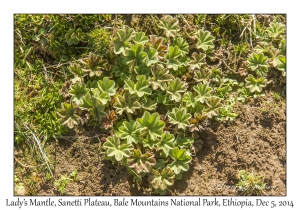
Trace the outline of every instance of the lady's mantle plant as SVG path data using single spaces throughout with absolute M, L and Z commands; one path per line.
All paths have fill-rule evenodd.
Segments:
M 193 134 L 190 130 L 191 123 L 196 124 L 201 121 L 215 118 L 219 120 L 234 120 L 237 116 L 232 109 L 238 98 L 245 99 L 245 94 L 259 94 L 267 84 L 264 76 L 268 71 L 268 57 L 261 52 L 253 53 L 248 59 L 249 70 L 256 72 L 256 77 L 249 74 L 244 83 L 239 83 L 234 79 L 226 78 L 223 72 L 217 68 L 210 68 L 206 61 L 212 56 L 215 47 L 214 43 L 215 39 L 209 31 L 202 29 L 196 30 L 191 35 L 196 43 L 196 51 L 189 56 L 189 43 L 180 31 L 179 22 L 176 18 L 166 15 L 161 20 L 158 26 L 161 30 L 161 34 L 147 35 L 143 32 L 138 32 L 126 25 L 115 31 L 112 43 L 111 60 L 107 61 L 98 55 L 92 54 L 80 62 L 76 62 L 71 66 L 70 70 L 76 79 L 73 80 L 68 93 L 70 97 L 69 102 L 63 103 L 58 113 L 61 118 L 61 123 L 71 129 L 85 124 L 84 115 L 89 117 L 89 124 L 100 126 L 109 119 L 108 113 L 117 113 L 117 118 L 111 121 L 113 127 L 106 131 L 110 135 L 102 146 L 105 157 L 118 164 L 126 167 L 137 183 L 144 186 L 149 186 L 157 193 L 162 195 L 166 193 L 168 188 L 187 171 L 192 160 Z M 273 39 L 278 39 L 281 35 L 283 27 L 272 24 L 268 32 Z M 277 68 L 285 73 L 285 55 L 279 55 Z M 240 91 L 234 91 L 243 86 Z

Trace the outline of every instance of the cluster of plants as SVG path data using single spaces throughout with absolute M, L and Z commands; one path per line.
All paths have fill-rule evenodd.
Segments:
M 92 50 L 104 55 L 109 54 L 109 44 L 108 39 L 110 32 L 103 27 L 109 22 L 111 25 L 111 15 L 87 15 L 83 14 L 77 15 L 38 15 L 16 14 L 14 17 L 14 65 L 15 69 L 14 74 L 14 96 L 15 110 L 14 114 L 15 122 L 15 142 L 19 143 L 33 136 L 27 127 L 31 129 L 32 133 L 37 137 L 43 141 L 61 136 L 66 130 L 58 121 L 56 110 L 60 107 L 61 103 L 65 99 L 57 93 L 62 88 L 62 84 L 69 79 L 69 75 L 68 70 L 69 60 L 81 58 L 83 54 Z
M 63 195 L 64 193 L 65 195 L 67 185 L 69 184 L 69 181 L 73 181 L 73 182 L 77 181 L 77 171 L 76 169 L 72 171 L 69 176 L 72 178 L 70 178 L 66 175 L 61 175 L 60 178 L 54 181 L 54 185 L 58 192 Z
M 50 54 L 52 60 L 63 61 L 78 57 L 89 49 L 89 50 L 95 46 L 101 51 L 101 46 L 98 46 L 100 40 L 95 39 L 96 34 L 102 34 L 105 40 L 105 33 L 103 27 L 112 25 L 105 25 L 111 22 L 112 15 L 90 14 L 68 15 L 58 15 L 50 14 L 38 15 L 16 14 L 14 17 L 14 22 L 16 39 L 23 44 L 22 49 L 16 48 L 15 56 L 23 51 L 37 51 L 41 54 Z M 16 60 L 25 62 L 21 57 Z M 102 40 L 102 42 L 105 46 L 106 42 Z
M 32 165 L 42 165 L 42 167 L 38 167 L 36 171 L 39 174 L 45 174 L 45 181 L 50 178 L 46 175 L 51 173 L 50 180 L 52 177 L 52 172 L 54 168 L 54 163 L 50 157 L 46 142 L 50 139 L 57 140 L 68 131 L 59 121 L 59 117 L 57 111 L 65 99 L 60 93 L 66 81 L 70 79 L 70 74 L 68 68 L 71 60 L 76 60 L 88 52 L 92 51 L 103 54 L 105 56 L 109 56 L 109 45 L 110 27 L 118 23 L 119 17 L 115 17 L 116 23 L 112 20 L 112 15 L 88 15 L 82 14 L 78 15 L 38 14 L 14 14 L 14 139 L 15 147 L 22 150 L 24 154 L 22 158 L 26 159 L 27 164 Z M 32 181 L 31 176 L 23 173 L 23 166 L 21 163 L 21 167 L 16 167 L 15 173 L 21 173 L 23 177 L 23 184 L 29 194 L 35 194 L 36 189 L 32 191 L 27 189 L 33 189 L 42 180 Z M 35 168 L 27 168 L 27 170 L 32 170 Z
M 273 71 L 280 71 L 280 76 L 276 78 L 280 79 L 282 83 L 285 83 L 286 71 L 286 50 L 285 29 L 285 25 L 281 23 L 276 22 L 272 22 L 266 30 L 265 34 L 261 34 L 262 41 L 258 42 L 254 49 L 254 52 L 249 56 L 247 61 L 250 71 L 246 79 L 246 87 L 249 88 L 250 92 L 256 95 L 261 93 L 263 88 L 268 84 L 267 76 Z
M 15 14 L 15 46 L 14 51 L 15 63 L 14 79 L 15 127 L 15 143 L 21 143 L 25 140 L 37 148 L 43 148 L 45 141 L 51 138 L 57 139 L 69 130 L 87 126 L 93 126 L 110 135 L 102 145 L 103 156 L 119 165 L 125 166 L 137 184 L 151 187 L 155 193 L 163 194 L 188 170 L 193 158 L 197 140 L 193 132 L 198 125 L 209 125 L 211 121 L 231 122 L 238 117 L 234 106 L 239 102 L 246 103 L 251 98 L 264 96 L 264 90 L 271 81 L 270 78 L 275 75 L 279 82 L 285 83 L 286 67 L 285 25 L 279 16 L 274 16 L 272 22 L 266 26 L 252 15 L 163 15 L 161 19 L 156 16 L 142 17 L 153 21 L 140 27 L 133 28 L 121 22 L 118 15 L 35 15 Z M 244 58 L 241 66 L 235 60 L 239 57 Z M 63 190 L 65 186 L 57 181 L 55 185 Z M 235 43 L 237 33 L 240 38 Z M 69 179 L 61 179 L 63 184 Z M 226 47 L 232 51 L 225 51 Z
M 196 52 L 190 53 L 190 45 L 185 34 L 181 33 L 178 19 L 167 14 L 159 22 L 158 27 L 162 31 L 161 35 L 146 34 L 124 25 L 113 34 L 112 45 L 114 54 L 111 56 L 112 62 L 92 52 L 82 60 L 74 62 L 70 67 L 70 71 L 74 75 L 67 93 L 68 101 L 63 103 L 61 108 L 58 112 L 61 123 L 71 129 L 77 126 L 89 125 L 100 126 L 102 130 L 107 129 L 110 135 L 102 146 L 105 157 L 127 168 L 137 183 L 148 183 L 156 193 L 165 194 L 168 187 L 173 185 L 176 179 L 181 179 L 183 172 L 187 171 L 192 160 L 192 154 L 194 138 L 190 128 L 191 124 L 195 124 L 214 119 L 222 121 L 233 120 L 239 115 L 232 110 L 237 100 L 245 102 L 248 98 L 260 95 L 267 82 L 265 77 L 269 69 L 273 67 L 283 72 L 281 76 L 285 76 L 285 67 L 283 25 L 279 23 L 272 23 L 267 30 L 266 39 L 268 45 L 257 45 L 253 54 L 248 57 L 246 74 L 238 78 L 230 72 L 225 72 L 218 66 L 208 65 L 215 55 L 215 38 L 210 31 L 203 29 L 197 29 L 190 36 L 196 43 Z M 272 57 L 272 62 L 263 54 L 272 52 L 266 46 L 278 51 L 277 57 Z

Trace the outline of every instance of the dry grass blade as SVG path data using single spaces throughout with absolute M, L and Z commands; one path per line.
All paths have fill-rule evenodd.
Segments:
M 23 124 L 30 132 L 33 137 L 33 138 L 37 144 L 40 152 L 42 156 L 46 163 L 48 169 L 52 177 L 53 177 L 53 174 L 48 162 L 49 161 L 43 150 L 41 146 L 40 141 L 28 126 L 24 123 Z

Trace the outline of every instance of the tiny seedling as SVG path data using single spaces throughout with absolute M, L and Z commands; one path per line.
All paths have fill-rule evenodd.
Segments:
M 54 181 L 54 185 L 56 189 L 61 193 L 59 194 L 65 194 L 65 191 L 68 184 L 70 180 L 71 179 L 64 175 L 61 175 L 59 179 Z
M 239 180 L 239 181 L 236 185 L 243 195 L 262 195 L 264 192 L 266 185 L 267 184 L 263 182 L 263 177 L 260 175 L 256 175 L 252 172 L 253 173 L 246 173 L 246 171 L 244 170 L 240 170 L 237 176 L 237 177 Z
M 70 176 L 74 182 L 75 181 L 77 180 L 77 170 L 76 169 L 70 173 Z

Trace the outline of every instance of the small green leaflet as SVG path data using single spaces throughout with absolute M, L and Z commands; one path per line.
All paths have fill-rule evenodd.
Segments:
M 104 77 L 103 80 L 99 80 L 98 83 L 98 87 L 102 92 L 106 93 L 110 96 L 113 96 L 115 93 L 117 88 L 115 86 L 115 82 L 113 80 L 109 80 L 109 78 L 108 77 Z
M 69 93 L 72 95 L 72 101 L 74 101 L 77 105 L 81 103 L 82 101 L 83 96 L 88 92 L 88 90 L 85 85 L 86 84 L 82 84 L 82 85 L 78 83 L 74 84 L 76 85 L 71 86 Z
M 189 65 L 188 63 L 190 69 L 193 70 L 197 69 L 201 69 L 201 66 L 206 63 L 205 58 L 206 58 L 206 54 L 202 53 L 199 53 L 199 54 L 196 52 L 195 51 L 192 55 L 192 59 L 189 63 Z
M 279 63 L 277 67 L 281 72 L 282 70 L 282 76 L 286 76 L 286 57 L 282 55 L 278 56 Z
M 120 127 L 119 128 L 119 132 L 116 134 L 122 139 L 126 139 L 128 144 L 131 144 L 132 142 L 137 143 L 139 142 L 140 129 L 138 127 L 136 123 L 132 120 L 130 122 L 124 121 L 122 126 Z
M 167 62 L 167 68 L 174 68 L 172 69 L 177 70 L 179 66 L 183 65 L 182 64 L 179 60 L 179 58 L 177 58 L 181 55 L 181 51 L 178 46 L 172 47 L 174 46 L 170 46 L 168 52 L 165 56 L 165 58 Z
M 127 64 L 132 64 L 134 66 L 138 66 L 142 64 L 147 61 L 148 57 L 147 53 L 143 51 L 145 50 L 144 49 L 143 45 L 140 44 L 136 44 L 126 51 L 126 55 L 123 62 Z
M 124 56 L 126 50 L 130 47 L 130 41 L 134 36 L 135 33 L 133 29 L 126 25 L 124 25 L 123 28 L 118 31 L 117 34 L 118 37 L 114 40 L 113 39 L 114 47 L 114 53 L 116 54 L 120 54 L 121 52 Z
M 135 110 L 141 108 L 141 104 L 137 101 L 137 99 L 135 95 L 131 95 L 131 94 L 127 92 L 126 91 L 122 97 L 122 95 L 118 95 L 116 99 L 116 103 L 114 106 L 116 109 L 116 114 L 117 112 L 120 116 L 124 111 L 131 114 L 135 112 Z
M 165 125 L 164 121 L 160 120 L 159 114 L 157 113 L 153 113 L 151 116 L 150 114 L 147 110 L 142 117 L 143 118 L 139 118 L 136 120 L 139 126 L 140 129 L 141 127 L 141 134 L 146 136 L 149 134 L 151 139 L 153 140 L 155 139 L 163 133 L 163 129 Z
M 189 45 L 186 40 L 185 40 L 182 38 L 179 37 L 175 39 L 171 45 L 171 46 L 175 46 L 173 47 L 177 46 L 181 51 L 181 56 L 184 56 L 189 53 Z
M 60 121 L 62 124 L 63 125 L 67 125 L 67 127 L 71 129 L 74 128 L 75 125 L 78 125 L 79 121 L 79 117 L 75 114 L 76 110 L 76 105 L 75 105 L 72 103 L 63 103 L 62 105 L 62 109 L 58 110 L 58 114 L 61 118 Z
M 137 33 L 136 33 L 133 39 L 133 42 L 137 44 L 146 45 L 144 44 L 148 42 L 148 39 L 144 32 L 139 32 Z
M 195 108 L 198 104 L 199 106 L 199 102 L 198 102 L 190 91 L 189 91 L 185 93 L 182 100 L 184 103 L 185 101 L 186 107 L 190 107 Z
M 183 171 L 187 171 L 189 168 L 188 162 L 189 163 L 190 163 L 192 159 L 190 155 L 188 155 L 186 150 L 184 149 L 180 149 L 177 147 L 175 147 L 170 153 L 170 157 L 174 160 L 170 165 L 169 163 L 169 167 L 173 170 L 175 174 L 179 174 Z
M 158 149 L 163 151 L 165 155 L 168 155 L 169 151 L 169 150 L 174 148 L 174 143 L 175 139 L 173 134 L 169 134 L 171 133 L 169 131 L 165 131 L 161 136 L 160 140 L 158 141 L 157 146 Z
M 132 94 L 137 94 L 139 98 L 145 95 L 150 95 L 152 91 L 148 86 L 149 84 L 147 80 L 145 75 L 138 75 L 137 78 L 137 83 L 135 84 L 130 80 L 129 79 L 125 80 L 125 82 L 124 89 L 129 91 L 131 95 Z
M 207 108 L 204 109 L 204 113 L 210 118 L 214 117 L 212 116 L 217 116 L 219 112 L 219 109 L 222 107 L 221 98 L 214 96 L 210 96 L 212 97 L 209 97 L 206 101 Z
M 176 107 L 172 109 L 172 112 L 167 113 L 170 123 L 177 125 L 179 129 L 184 129 L 189 126 L 189 119 L 191 118 L 191 114 L 187 113 L 187 112 L 186 108 L 183 108 L 179 109 Z
M 204 103 L 206 98 L 210 97 L 210 94 L 212 90 L 212 88 L 210 88 L 208 84 L 203 84 L 199 83 L 198 85 L 193 87 L 193 88 L 197 93 L 198 94 L 195 98 L 195 100 L 201 102 L 199 103 Z
M 196 36 L 198 41 L 196 46 L 197 46 L 198 49 L 204 49 L 202 50 L 207 51 L 209 49 L 213 49 L 214 47 L 213 41 L 216 39 L 211 35 L 212 34 L 208 31 L 205 31 L 201 29 L 196 32 Z
M 144 154 L 143 155 L 139 149 L 138 150 L 134 149 L 132 154 L 130 158 L 129 157 L 128 165 L 130 168 L 134 168 L 137 173 L 139 174 L 144 171 L 145 172 L 149 173 L 151 170 L 153 165 L 155 165 L 156 161 L 155 157 L 154 159 L 154 154 L 147 152 Z
M 147 48 L 146 48 L 145 52 L 146 52 L 148 57 L 147 62 L 147 66 L 152 66 L 150 65 L 154 64 L 158 62 L 158 51 L 156 49 L 149 47 Z
M 161 28 L 165 30 L 165 33 L 167 37 L 173 36 L 172 37 L 176 36 L 177 32 L 178 30 L 179 32 L 178 20 L 169 15 L 166 15 L 166 16 L 162 18 L 158 26 L 160 27 L 158 28 Z
M 108 94 L 104 92 L 102 93 L 100 93 L 99 89 L 93 89 L 91 90 L 92 94 L 92 98 L 93 97 L 99 101 L 104 105 L 107 104 L 108 101 L 110 101 L 110 98 Z
M 153 169 L 151 174 L 148 179 L 148 180 L 151 184 L 154 189 L 159 189 L 163 191 L 167 189 L 167 187 L 173 185 L 175 176 L 174 172 L 168 167 L 165 168 L 161 170 L 163 171 L 159 172 L 159 170 L 157 170 Z
M 280 34 L 284 33 L 285 29 L 285 25 L 281 23 L 276 22 L 272 22 L 271 24 L 270 22 L 270 27 L 266 29 L 266 30 L 272 38 L 277 38 Z
M 124 157 L 130 157 L 131 150 L 133 150 L 133 146 L 130 144 L 120 144 L 120 140 L 115 135 L 107 138 L 107 140 L 103 145 L 103 147 L 106 151 L 107 156 L 110 157 L 114 157 L 117 161 L 121 161 L 123 158 Z
M 246 81 L 246 85 L 245 83 L 246 88 L 250 89 L 250 91 L 251 93 L 256 92 L 261 92 L 263 88 L 267 85 L 266 80 L 264 77 L 261 77 L 257 79 L 252 75 L 251 74 L 245 79 Z
M 149 98 L 145 97 L 141 102 L 142 107 L 143 109 L 151 111 L 151 110 L 155 110 L 157 106 L 157 103 L 153 100 L 152 100 Z
M 179 102 L 181 99 L 181 94 L 179 93 L 184 92 L 186 91 L 185 84 L 186 83 L 182 82 L 179 78 L 176 78 L 175 81 L 172 81 L 172 80 L 168 82 L 168 87 L 166 89 L 167 93 L 171 94 L 170 95 L 170 99 L 176 102 Z
M 142 139 L 142 143 L 144 148 L 149 147 L 147 148 L 153 149 L 156 144 L 157 146 L 157 144 L 159 141 L 157 137 L 151 137 L 150 133 L 148 136 L 147 134 L 147 137 Z
M 263 76 L 267 73 L 268 69 L 268 57 L 261 53 L 256 54 L 254 53 L 249 57 L 247 61 L 249 66 L 251 69 L 251 70 L 255 71 L 258 76 Z
M 87 93 L 83 98 L 83 102 L 80 105 L 82 108 L 91 109 L 96 120 L 99 121 L 101 120 L 101 118 L 107 115 L 104 111 L 105 106 L 104 106 L 99 98 L 98 99 L 90 94 L 91 93 Z

